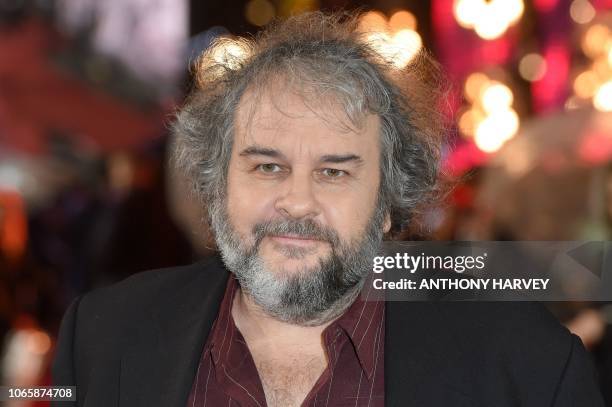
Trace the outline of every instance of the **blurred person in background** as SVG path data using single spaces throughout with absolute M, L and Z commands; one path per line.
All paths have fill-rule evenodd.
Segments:
M 192 261 L 191 249 L 165 211 L 162 177 L 162 153 L 147 147 L 161 145 L 165 132 L 161 110 L 174 90 L 176 67 L 181 68 L 181 33 L 187 31 L 180 2 L 166 2 L 173 10 L 162 9 L 157 1 L 152 15 L 136 9 L 133 2 L 45 1 L 0 1 L 0 206 L 4 212 L 0 226 L 0 374 L 3 385 L 49 385 L 49 362 L 62 314 L 75 296 L 94 287 L 121 279 L 137 270 Z M 103 168 L 105 162 L 124 150 L 132 154 L 136 165 L 136 180 L 118 200 Z M 136 48 L 147 55 L 146 71 L 153 84 L 143 79 L 140 71 L 127 69 L 119 57 L 127 56 L 137 63 Z M 136 236 L 143 245 L 124 253 L 119 236 L 128 238 L 134 243 Z M 123 16 L 129 21 L 125 26 L 130 32 L 130 42 L 114 23 Z M 105 47 L 117 38 L 122 46 L 120 56 Z M 153 64 L 150 46 L 153 42 L 162 56 Z M 177 29 L 159 30 L 160 20 Z M 166 250 L 151 250 L 152 245 Z
M 367 302 L 359 295 L 373 258 L 379 251 L 384 237 L 400 233 L 436 197 L 442 128 L 433 98 L 437 95 L 437 66 L 423 52 L 410 64 L 399 69 L 371 47 L 357 27 L 355 15 L 308 13 L 271 26 L 252 40 L 220 40 L 202 56 L 197 73 L 199 84 L 177 116 L 175 161 L 187 174 L 208 213 L 208 218 L 220 255 L 194 265 L 142 273 L 121 283 L 80 296 L 68 309 L 62 325 L 54 367 L 54 384 L 77 386 L 77 405 L 182 406 L 255 405 L 266 406 L 339 405 L 457 406 L 462 405 L 511 406 L 603 406 L 591 365 L 579 338 L 570 334 L 542 306 L 524 303 Z

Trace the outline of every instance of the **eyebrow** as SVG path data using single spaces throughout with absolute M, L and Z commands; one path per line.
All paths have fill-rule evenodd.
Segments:
M 332 163 L 336 164 L 349 162 L 353 162 L 359 165 L 363 163 L 363 159 L 359 156 L 354 154 L 346 154 L 342 155 L 325 155 L 321 157 L 320 161 L 323 163 Z
M 257 155 L 275 158 L 286 159 L 285 155 L 276 149 L 254 145 L 255 146 L 250 146 L 241 151 L 239 155 L 244 157 L 255 156 Z M 358 165 L 363 164 L 363 160 L 360 156 L 353 154 L 328 154 L 320 157 L 319 161 L 322 163 L 329 163 L 338 164 L 342 163 L 353 162 Z
M 249 146 L 242 151 L 239 155 L 246 157 L 256 155 L 266 156 L 268 157 L 285 159 L 285 157 L 280 151 L 270 148 L 258 146 Z

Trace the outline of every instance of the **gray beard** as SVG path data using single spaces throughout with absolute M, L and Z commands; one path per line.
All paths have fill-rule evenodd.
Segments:
M 353 302 L 360 291 L 371 267 L 373 257 L 377 255 L 381 245 L 383 234 L 384 212 L 380 203 L 376 208 L 366 227 L 363 239 L 347 243 L 341 242 L 335 230 L 321 226 L 311 220 L 299 221 L 286 218 L 259 223 L 253 227 L 254 244 L 249 248 L 244 245 L 230 222 L 225 202 L 211 205 L 209 209 L 210 222 L 223 260 L 227 268 L 235 275 L 242 289 L 267 314 L 281 321 L 302 326 L 318 326 L 330 321 L 342 314 Z M 280 235 L 288 233 L 325 240 L 330 244 L 331 252 L 327 257 L 321 258 L 316 266 L 289 272 L 281 270 L 272 271 L 267 268 L 259 254 L 260 245 L 263 238 L 270 235 Z M 303 248 L 283 247 L 283 253 L 287 258 L 300 259 L 309 254 L 309 249 Z

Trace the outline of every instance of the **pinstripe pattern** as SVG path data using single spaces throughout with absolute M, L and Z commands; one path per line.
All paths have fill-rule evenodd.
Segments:
M 363 407 L 382 407 L 384 403 L 384 302 L 367 301 L 367 295 L 364 301 L 360 296 L 344 315 L 328 327 L 323 333 L 324 346 L 328 356 L 329 365 L 301 405 L 307 407 L 325 407 L 340 406 Z M 188 401 L 187 407 L 213 407 L 226 405 L 232 407 L 266 406 L 265 395 L 255 366 L 245 341 L 235 325 L 231 316 L 231 303 L 238 286 L 235 278 L 230 278 L 218 316 L 204 348 Z

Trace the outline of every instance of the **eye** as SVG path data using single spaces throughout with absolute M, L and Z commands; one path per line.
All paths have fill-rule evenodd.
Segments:
M 266 164 L 261 164 L 257 165 L 256 169 L 261 172 L 264 173 L 274 173 L 279 172 L 281 171 L 281 167 L 277 164 L 271 163 L 264 163 Z
M 321 171 L 321 172 L 325 177 L 332 178 L 338 178 L 347 175 L 347 171 L 331 168 L 326 168 Z

